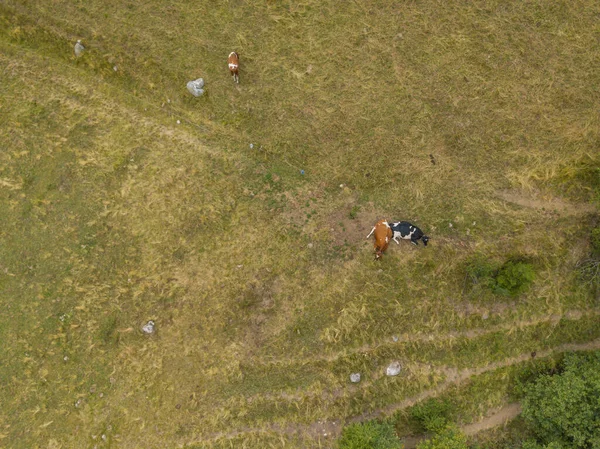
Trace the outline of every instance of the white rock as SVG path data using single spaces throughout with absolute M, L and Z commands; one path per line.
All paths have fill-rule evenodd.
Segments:
M 361 377 L 360 373 L 353 373 L 350 375 L 350 379 L 352 383 L 357 383 L 360 381 Z
M 77 40 L 77 41 L 74 47 L 74 52 L 76 56 L 76 57 L 80 57 L 83 53 L 85 49 L 86 48 L 82 45 L 81 40 Z
M 392 363 L 387 367 L 386 371 L 386 375 L 389 376 L 394 376 L 398 375 L 401 371 L 402 368 L 399 362 L 398 363 L 397 361 Z
M 147 334 L 151 334 L 155 332 L 155 322 L 151 320 L 142 327 L 142 331 Z

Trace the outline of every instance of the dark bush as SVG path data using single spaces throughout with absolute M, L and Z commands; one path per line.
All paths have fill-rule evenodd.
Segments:
M 487 290 L 497 294 L 512 296 L 517 295 L 527 290 L 535 278 L 535 271 L 533 265 L 527 262 L 517 259 L 509 260 L 500 266 L 486 259 L 482 256 L 477 256 L 466 265 L 466 280 L 471 282 L 471 291 L 477 293 L 483 293 L 483 290 Z
M 559 443 L 553 442 L 546 445 L 538 443 L 538 442 L 530 440 L 524 442 L 521 448 L 522 449 L 565 449 Z
M 495 290 L 497 293 L 509 295 L 516 295 L 525 291 L 531 284 L 535 277 L 535 272 L 533 267 L 531 264 L 521 261 L 508 261 L 501 267 L 496 276 L 496 283 Z
M 542 375 L 525 389 L 525 396 L 522 403 L 523 409 L 522 415 L 542 443 L 547 444 L 553 443 L 557 447 L 561 447 L 565 449 L 600 449 L 600 351 L 588 354 L 568 354 L 564 361 L 564 369 L 560 374 L 552 375 Z

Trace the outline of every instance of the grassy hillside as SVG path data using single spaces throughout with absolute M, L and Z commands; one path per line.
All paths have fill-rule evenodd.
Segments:
M 600 197 L 598 4 L 593 2 L 348 2 L 228 2 L 224 3 L 13 1 L 0 2 L 0 282 L 0 380 L 0 446 L 15 448 L 48 447 L 330 447 L 344 422 L 396 411 L 433 391 L 437 393 L 469 376 L 480 376 L 488 366 L 504 368 L 526 354 L 598 340 L 598 297 L 577 277 L 576 264 L 588 255 Z M 504 296 L 473 282 L 468 266 L 501 265 L 510 260 L 524 260 L 536 274 L 531 288 L 517 296 Z M 392 244 L 381 262 L 374 261 L 372 243 L 364 239 L 374 222 L 383 217 L 414 222 L 432 238 L 428 247 Z M 240 86 L 233 85 L 225 57 L 233 49 L 241 55 Z M 502 406 L 503 394 L 489 398 L 481 388 L 466 408 Z M 187 80 L 204 77 L 208 94 L 196 99 L 185 90 Z M 396 359 L 404 365 L 400 376 L 385 377 L 385 367 Z M 490 375 L 489 390 L 503 391 L 503 375 Z M 144 335 L 139 328 L 151 318 L 157 323 L 156 335 Z M 81 59 L 72 54 L 77 38 L 87 47 Z M 348 382 L 352 372 L 362 373 L 359 385 Z

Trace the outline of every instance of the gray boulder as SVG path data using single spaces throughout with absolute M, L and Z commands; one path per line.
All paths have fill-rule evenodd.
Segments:
M 187 82 L 187 89 L 193 96 L 198 97 L 204 94 L 204 81 L 201 77 L 199 79 Z

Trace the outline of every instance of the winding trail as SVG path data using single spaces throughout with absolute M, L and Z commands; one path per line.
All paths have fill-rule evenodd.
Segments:
M 521 413 L 521 405 L 518 403 L 512 403 L 504 406 L 492 414 L 477 422 L 459 427 L 463 433 L 468 436 L 474 435 L 482 431 L 494 428 L 505 424 L 516 417 Z M 422 434 L 401 438 L 405 449 L 414 449 L 422 441 L 430 437 L 426 434 Z
M 543 197 L 539 192 L 533 192 L 530 194 L 516 190 L 502 190 L 495 193 L 497 197 L 507 202 L 518 205 L 522 207 L 546 211 L 547 212 L 554 212 L 564 216 L 583 215 L 596 212 L 597 210 L 593 204 L 583 203 L 575 203 L 554 197 Z
M 253 433 L 277 433 L 282 435 L 297 436 L 319 441 L 337 437 L 346 424 L 360 422 L 376 418 L 388 416 L 397 411 L 405 409 L 425 399 L 439 395 L 451 386 L 460 384 L 474 376 L 527 361 L 531 359 L 531 352 L 490 364 L 484 367 L 464 369 L 460 371 L 454 368 L 446 368 L 448 379 L 436 387 L 422 392 L 397 403 L 387 406 L 371 412 L 344 419 L 326 420 L 319 421 L 309 424 L 280 425 L 276 424 L 252 428 L 248 427 L 229 432 L 222 432 L 210 434 L 201 440 L 188 442 L 188 444 L 209 444 L 221 439 L 231 439 L 242 434 Z M 510 404 L 496 413 L 481 421 L 464 426 L 462 430 L 469 435 L 497 426 L 516 416 L 520 410 L 517 404 Z M 552 354 L 573 351 L 588 351 L 600 349 L 600 338 L 586 343 L 572 343 L 560 345 L 556 347 L 538 352 L 537 357 L 542 358 Z M 405 439 L 405 444 L 419 441 L 419 437 L 411 437 Z
M 504 424 L 513 419 L 521 413 L 521 405 L 518 403 L 512 403 L 506 405 L 496 412 L 480 421 L 466 425 L 461 428 L 464 433 L 469 436 L 474 435 L 481 431 L 487 430 Z

